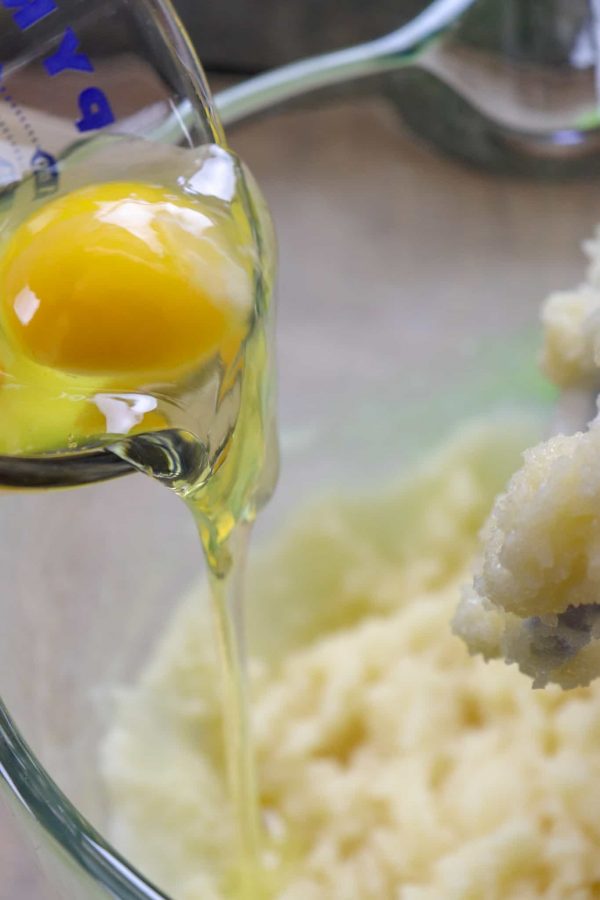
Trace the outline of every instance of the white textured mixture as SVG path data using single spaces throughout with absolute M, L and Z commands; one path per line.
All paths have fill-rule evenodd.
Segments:
M 449 627 L 461 584 L 468 578 L 480 528 L 499 489 L 519 463 L 520 450 L 535 439 L 531 424 L 505 419 L 468 429 L 438 455 L 381 496 L 360 500 L 328 500 L 289 527 L 252 573 L 249 603 L 255 614 L 252 630 L 259 660 L 253 663 L 253 709 L 262 802 L 271 829 L 277 900 L 591 900 L 600 894 L 600 684 L 565 692 L 555 687 L 536 692 L 516 668 L 470 656 Z M 122 693 L 103 753 L 103 770 L 113 809 L 113 835 L 118 847 L 178 900 L 214 900 L 222 897 L 222 880 L 231 861 L 226 850 L 230 836 L 218 752 L 219 719 L 214 660 L 205 603 L 199 593 L 185 601 L 136 687 Z

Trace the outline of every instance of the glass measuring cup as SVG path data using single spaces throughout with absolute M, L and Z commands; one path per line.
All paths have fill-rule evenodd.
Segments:
M 5 1 L 0 9 L 0 237 L 9 235 L 34 209 L 71 189 L 99 181 L 151 176 L 160 164 L 161 133 L 168 133 L 169 145 L 191 149 L 224 144 L 224 138 L 202 71 L 169 3 L 155 0 L 139 3 L 123 0 L 89 4 L 77 0 L 26 2 Z M 131 471 L 131 467 L 102 449 L 84 448 L 75 453 L 57 447 L 57 453 L 38 458 L 0 457 L 0 483 L 12 487 L 59 486 L 99 480 Z M 166 162 L 173 180 L 185 163 L 173 157 Z M 184 105 L 187 113 L 185 123 L 178 112 Z
M 225 218 L 230 203 L 236 216 L 230 219 L 245 234 L 244 285 L 244 338 L 208 365 L 188 378 L 185 395 L 165 379 L 154 411 L 163 403 L 174 413 L 167 430 L 161 423 L 162 446 L 158 437 L 145 456 L 131 439 L 126 450 L 132 465 L 148 466 L 156 477 L 167 481 L 172 472 L 159 466 L 174 459 L 174 478 L 191 478 L 219 468 L 210 486 L 225 478 L 250 426 L 238 427 L 246 394 L 253 392 L 251 444 L 257 440 L 270 395 L 265 384 L 267 365 L 243 366 L 250 347 L 262 360 L 270 300 L 272 257 L 267 247 L 267 216 L 242 167 L 226 149 L 201 71 L 168 3 L 113 2 L 91 10 L 78 1 L 57 6 L 54 2 L 15 3 L 5 0 L 5 52 L 14 54 L 2 71 L 1 101 L 6 107 L 0 128 L 4 158 L 0 228 L 5 239 L 38 207 L 74 189 L 116 181 L 139 181 L 210 199 L 213 218 Z M 36 457 L 5 456 L 5 487 L 61 486 L 98 480 L 133 470 L 98 446 L 70 448 L 71 438 L 51 453 L 42 449 Z M 4 707 L 0 747 L 5 783 L 26 807 L 36 808 L 36 777 L 20 780 L 20 759 L 27 755 Z M 123 864 L 121 874 L 113 852 L 90 834 L 79 859 L 94 872 L 107 859 L 116 896 L 124 896 L 137 877 Z M 229 496 L 248 517 L 270 488 L 259 480 L 262 457 L 257 451 Z M 54 822 L 64 821 L 65 800 L 55 793 L 40 802 Z M 135 394 L 113 394 L 118 414 L 135 412 Z M 186 441 L 184 418 L 191 424 L 187 431 L 196 439 L 194 424 L 208 432 L 206 441 Z M 3 384 L 8 391 L 30 386 L 13 378 L 8 364 Z M 67 389 L 51 400 L 66 404 L 83 400 Z M 15 708 L 9 683 L 3 681 L 2 690 L 9 709 Z M 130 415 L 123 430 L 105 428 L 130 438 Z M 178 112 L 184 103 L 188 113 L 184 124 Z M 161 146 L 162 131 L 169 134 L 169 143 Z M 169 439 L 172 458 L 162 452 Z M 223 516 L 235 514 L 222 503 Z M 211 222 L 208 214 L 202 218 L 208 231 Z M 117 24 L 118 40 L 112 38 Z

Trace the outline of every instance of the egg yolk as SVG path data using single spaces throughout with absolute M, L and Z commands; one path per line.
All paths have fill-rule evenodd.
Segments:
M 123 182 L 89 187 L 70 193 L 38 209 L 12 234 L 0 261 L 0 313 L 6 336 L 17 349 L 38 364 L 65 372 L 90 376 L 134 373 L 161 375 L 190 368 L 242 338 L 251 302 L 251 272 L 233 252 L 223 225 L 204 205 L 162 188 Z

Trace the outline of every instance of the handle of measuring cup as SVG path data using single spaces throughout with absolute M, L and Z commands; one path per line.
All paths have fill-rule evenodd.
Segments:
M 432 42 L 440 38 L 476 0 L 436 0 L 414 19 L 394 32 L 367 43 L 292 63 L 257 76 L 216 94 L 215 101 L 223 125 L 231 124 L 314 90 L 413 64 Z

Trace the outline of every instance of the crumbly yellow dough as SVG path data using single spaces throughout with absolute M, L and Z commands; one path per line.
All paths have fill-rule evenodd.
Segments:
M 513 476 L 505 492 L 498 497 L 482 533 L 482 551 L 472 587 L 466 588 L 453 623 L 455 632 L 465 640 L 471 651 L 488 658 L 501 657 L 515 663 L 541 687 L 552 681 L 566 688 L 588 684 L 600 674 L 600 511 L 600 415 L 585 430 L 569 435 L 559 434 L 525 452 L 523 467 Z M 563 392 L 563 411 L 576 403 L 576 417 L 586 408 L 586 395 L 590 400 L 600 389 L 600 229 L 593 240 L 584 246 L 590 260 L 586 281 L 576 290 L 550 295 L 542 310 L 543 339 L 542 369 Z
M 505 494 L 498 499 L 482 532 L 485 554 L 475 583 L 481 594 L 493 596 L 496 605 L 521 617 L 563 613 L 571 606 L 591 603 L 598 599 L 600 577 L 600 425 L 593 425 L 588 431 L 569 436 L 559 435 L 525 452 L 524 465 L 512 478 Z
M 585 284 L 571 291 L 552 294 L 545 302 L 541 314 L 544 339 L 541 360 L 542 369 L 551 381 L 561 388 L 578 387 L 600 387 L 600 286 Z
M 454 621 L 454 630 L 465 639 L 472 652 L 480 652 L 487 658 L 499 656 L 515 663 L 541 687 L 551 680 L 566 688 L 587 684 L 600 673 L 600 647 L 594 642 L 600 623 L 600 611 L 595 608 L 600 595 L 600 424 L 581 434 L 557 436 L 524 452 L 524 466 L 511 478 L 507 490 L 498 497 L 482 533 L 483 555 L 476 569 L 473 589 L 466 588 Z
M 253 714 L 263 809 L 272 834 L 270 852 L 277 900 L 590 900 L 600 896 L 600 683 L 566 693 L 554 687 L 536 693 L 516 668 L 470 656 L 448 627 L 462 582 L 468 577 L 478 533 L 496 493 L 517 466 L 521 449 L 535 440 L 531 423 L 504 420 L 469 429 L 400 484 L 366 500 L 327 500 L 290 526 L 252 571 L 249 601 L 255 657 L 252 664 Z M 121 693 L 102 759 L 117 846 L 178 900 L 220 900 L 228 866 L 229 824 L 218 751 L 218 686 L 205 602 L 197 592 L 184 602 L 137 685 Z
M 593 239 L 584 243 L 584 249 L 589 262 L 585 280 L 577 288 L 551 294 L 543 305 L 541 315 L 543 334 L 543 345 L 541 359 L 542 370 L 553 383 L 562 388 L 579 387 L 600 387 L 600 226 Z

